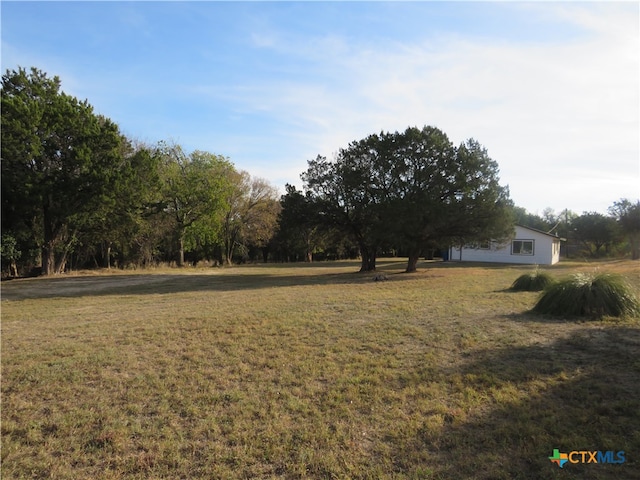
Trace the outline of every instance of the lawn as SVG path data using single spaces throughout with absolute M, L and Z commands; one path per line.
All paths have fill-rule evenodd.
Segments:
M 378 263 L 389 281 L 372 282 L 373 274 L 357 274 L 358 262 L 249 266 L 218 269 L 160 269 L 152 271 L 81 273 L 60 277 L 17 280 L 2 283 L 2 478 L 109 479 L 233 479 L 237 478 L 436 479 L 635 479 L 640 477 L 640 319 L 581 321 L 536 316 L 530 313 L 538 293 L 507 291 L 513 280 L 533 267 L 424 263 L 417 274 L 403 274 L 404 261 L 385 258 Z M 566 262 L 544 269 L 556 277 L 593 269 L 624 274 L 640 292 L 640 263 L 619 261 L 591 264 Z M 556 448 L 561 451 L 625 451 L 623 464 L 568 463 L 561 469 L 548 459 Z

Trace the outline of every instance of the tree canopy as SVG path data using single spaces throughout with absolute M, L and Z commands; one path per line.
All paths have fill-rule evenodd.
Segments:
M 219 232 L 218 227 L 221 221 L 222 213 L 228 206 L 228 197 L 235 187 L 232 183 L 233 166 L 226 158 L 197 150 L 186 156 L 181 145 L 162 143 L 157 147 L 161 162 L 163 187 L 162 191 L 163 209 L 171 216 L 174 226 L 174 231 L 178 246 L 177 266 L 182 266 L 184 262 L 185 242 L 189 241 L 192 247 L 206 239 L 215 240 Z
M 34 245 L 41 249 L 43 274 L 59 273 L 64 270 L 68 254 L 80 231 L 86 226 L 94 212 L 113 192 L 113 183 L 118 176 L 122 161 L 120 150 L 123 139 L 116 124 L 104 117 L 94 114 L 92 107 L 85 101 L 80 101 L 60 91 L 60 81 L 57 76 L 50 80 L 42 71 L 18 69 L 2 76 L 2 166 L 3 228 L 20 236 L 28 235 L 28 231 L 39 233 L 33 236 Z
M 76 265 L 111 266 L 112 261 L 121 266 L 129 264 L 148 264 L 160 261 L 174 261 L 180 266 L 185 264 L 185 255 L 190 253 L 191 259 L 216 257 L 230 263 L 237 248 L 266 248 L 274 233 L 279 209 L 276 190 L 265 181 L 238 171 L 226 157 L 198 150 L 187 154 L 180 145 L 161 141 L 155 146 L 147 146 L 127 139 L 110 119 L 95 113 L 88 101 L 81 101 L 63 92 L 59 77 L 51 78 L 38 69 L 21 69 L 6 72 L 2 79 L 2 203 L 3 261 L 10 265 L 12 274 L 16 274 L 19 264 L 26 268 L 38 268 L 44 275 L 61 273 L 72 261 Z
M 380 248 L 390 244 L 405 247 L 410 255 L 406 271 L 414 271 L 421 252 L 431 244 L 443 245 L 449 242 L 471 242 L 505 237 L 513 231 L 512 206 L 507 188 L 499 185 L 498 164 L 489 157 L 486 150 L 476 140 L 469 140 L 456 148 L 441 130 L 426 126 L 421 129 L 411 127 L 402 132 L 374 134 L 351 144 L 336 155 L 335 161 L 331 162 L 320 156 L 310 162 L 302 177 L 318 205 L 324 222 L 342 229 L 347 234 L 352 236 L 359 246 L 362 258 L 361 271 L 375 270 L 376 255 Z
M 616 219 L 623 234 L 628 237 L 632 259 L 636 260 L 640 259 L 640 200 L 633 202 L 628 199 L 620 199 L 611 206 L 609 210 L 611 215 Z
M 265 179 L 253 178 L 247 171 L 235 171 L 230 178 L 231 186 L 227 193 L 225 207 L 223 211 L 221 230 L 222 234 L 223 260 L 224 264 L 231 264 L 234 251 L 241 246 L 246 252 L 249 243 L 260 248 L 266 248 L 269 241 L 275 233 L 277 218 L 280 206 L 277 200 L 277 191 Z
M 292 254 L 294 259 L 300 258 L 307 262 L 312 262 L 314 251 L 321 241 L 322 235 L 321 223 L 319 219 L 317 210 L 310 193 L 305 194 L 288 183 L 285 187 L 286 193 L 280 197 L 281 209 L 279 213 L 277 239 L 285 250 L 287 259 L 291 259 Z

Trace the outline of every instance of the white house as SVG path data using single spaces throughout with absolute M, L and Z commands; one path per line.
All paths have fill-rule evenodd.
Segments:
M 485 244 L 461 247 L 449 247 L 449 261 L 463 261 L 526 264 L 553 265 L 559 261 L 560 255 L 560 243 L 562 239 L 557 236 L 524 226 L 515 225 L 515 235 L 511 240 L 504 243 L 489 242 Z

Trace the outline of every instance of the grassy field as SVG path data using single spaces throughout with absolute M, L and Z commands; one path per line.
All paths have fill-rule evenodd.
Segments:
M 237 478 L 434 479 L 636 479 L 640 477 L 640 319 L 580 321 L 540 317 L 529 313 L 538 293 L 506 291 L 514 279 L 533 268 L 425 263 L 417 274 L 403 274 L 404 261 L 385 258 L 378 263 L 390 280 L 373 283 L 371 274 L 358 274 L 358 262 L 252 266 L 228 268 L 86 273 L 55 278 L 15 280 L 2 283 L 2 478 L 109 479 L 233 479 Z M 565 262 L 546 270 L 559 277 L 578 271 L 621 272 L 640 292 L 640 263 L 620 261 L 591 264 Z M 625 450 L 625 464 L 568 464 L 562 469 L 548 461 L 555 447 L 562 452 Z

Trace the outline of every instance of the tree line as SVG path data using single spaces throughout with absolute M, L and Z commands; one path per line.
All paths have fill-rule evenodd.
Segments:
M 280 207 L 277 189 L 266 181 L 234 167 L 228 158 L 204 151 L 185 152 L 179 144 L 164 142 L 149 146 L 127 139 L 112 120 L 95 113 L 90 104 L 63 93 L 59 77 L 50 78 L 38 69 L 21 69 L 6 72 L 2 79 L 2 144 L 1 148 L 2 190 L 2 264 L 16 274 L 34 270 L 46 275 L 60 273 L 69 268 L 146 266 L 161 262 L 174 262 L 179 266 L 205 258 L 231 264 L 235 255 L 265 247 L 274 232 Z
M 560 212 L 555 212 L 549 208 L 545 209 L 541 215 L 532 214 L 519 207 L 515 208 L 516 223 L 543 231 L 555 233 L 564 238 L 565 242 L 562 247 L 564 256 L 578 258 L 624 257 L 629 256 L 634 260 L 640 259 L 640 200 L 632 201 L 628 199 L 621 199 L 614 202 L 608 209 L 608 215 L 597 212 L 584 212 L 580 215 L 567 209 Z
M 441 247 L 508 238 L 515 222 L 581 239 L 594 255 L 619 249 L 624 237 L 637 259 L 640 234 L 640 203 L 623 200 L 612 205 L 609 218 L 598 214 L 574 214 L 535 216 L 513 205 L 507 188 L 499 183 L 498 166 L 480 143 L 472 139 L 454 146 L 443 131 L 433 127 L 411 127 L 402 132 L 382 132 L 348 144 L 330 160 L 322 156 L 309 161 L 307 170 L 302 173 L 303 190 L 288 184 L 283 196 L 268 182 L 236 168 L 227 157 L 203 151 L 186 152 L 179 144 L 162 141 L 150 146 L 125 137 L 114 122 L 94 112 L 92 105 L 62 92 L 59 77 L 50 78 L 40 70 L 19 68 L 2 75 L 2 271 L 13 275 L 35 273 L 48 275 L 79 268 L 141 267 L 174 262 L 178 267 L 204 260 L 222 265 L 244 260 L 303 261 L 325 258 L 361 258 L 361 271 L 375 270 L 378 255 L 408 256 L 407 271 L 414 271 L 421 255 L 432 255 Z

